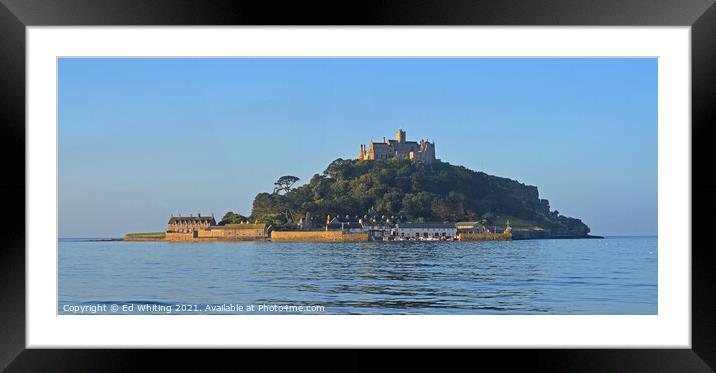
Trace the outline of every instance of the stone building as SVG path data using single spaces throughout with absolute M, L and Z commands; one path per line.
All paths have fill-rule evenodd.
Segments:
M 358 157 L 359 160 L 383 160 L 396 158 L 401 159 L 415 159 L 429 164 L 435 160 L 435 143 L 424 140 L 420 140 L 419 142 L 406 140 L 406 132 L 400 129 L 396 132 L 395 140 L 386 140 L 384 137 L 383 142 L 373 142 L 372 140 L 367 148 L 365 144 L 360 144 L 360 149 Z
M 202 229 L 206 229 L 217 224 L 212 214 L 210 217 L 198 215 L 196 216 L 189 215 L 188 217 L 180 215 L 176 217 L 172 215 L 169 221 L 167 230 L 168 232 L 185 233 L 190 233 Z
M 328 215 L 325 229 L 326 231 L 335 230 L 339 230 L 346 233 L 356 233 L 365 231 L 362 224 L 357 219 L 353 219 L 349 216 L 347 214 L 343 220 L 337 216 L 332 218 Z
M 252 224 L 247 221 L 239 224 L 226 224 L 218 227 L 213 216 L 203 216 L 199 214 L 196 216 L 171 216 L 164 239 L 168 241 L 196 242 L 203 241 L 223 241 L 246 240 L 261 240 L 266 238 L 269 232 L 266 224 Z
M 311 212 L 306 212 L 305 217 L 302 217 L 298 224 L 300 229 L 305 230 L 320 228 L 320 224 L 316 221 L 310 213 Z

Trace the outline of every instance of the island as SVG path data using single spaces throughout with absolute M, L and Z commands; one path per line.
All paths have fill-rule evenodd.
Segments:
M 172 215 L 164 232 L 126 234 L 123 240 L 132 241 L 160 240 L 178 242 L 231 241 L 257 240 L 321 242 L 499 240 L 552 238 L 601 238 L 589 235 L 590 228 L 578 218 L 567 217 L 550 208 L 549 200 L 539 198 L 537 187 L 444 162 L 436 158 L 435 141 L 406 141 L 406 131 L 398 130 L 393 139 L 361 144 L 357 159 L 336 159 L 320 174 L 315 174 L 306 184 L 294 187 L 301 179 L 292 175 L 279 176 L 272 191 L 255 195 L 250 216 L 227 212 L 217 224 L 213 215 Z

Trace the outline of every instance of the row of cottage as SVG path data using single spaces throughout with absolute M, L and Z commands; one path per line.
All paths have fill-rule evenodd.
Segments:
M 278 232 L 272 225 L 244 222 L 236 224 L 217 225 L 213 216 L 171 216 L 165 238 L 172 241 L 213 240 L 253 240 L 269 238 L 273 240 L 315 239 L 332 241 L 342 240 L 450 240 L 467 237 L 488 237 L 499 234 L 498 240 L 511 232 L 509 225 L 505 229 L 486 228 L 478 222 L 440 223 L 436 222 L 420 223 L 405 223 L 396 218 L 376 217 L 374 211 L 368 211 L 374 215 L 367 215 L 362 218 L 346 216 L 343 218 L 327 216 L 325 224 L 318 224 L 308 212 L 297 225 L 285 226 Z
M 213 215 L 209 216 L 203 216 L 199 214 L 196 216 L 174 216 L 172 215 L 168 223 L 165 239 L 169 241 L 221 240 L 252 240 L 265 239 L 270 232 L 265 224 L 248 224 L 250 223 L 217 225 Z

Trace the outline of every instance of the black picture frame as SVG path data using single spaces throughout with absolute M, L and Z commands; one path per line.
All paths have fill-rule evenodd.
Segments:
M 714 282 L 713 255 L 705 234 L 710 223 L 708 211 L 714 211 L 716 184 L 709 175 L 712 157 L 708 144 L 713 138 L 716 118 L 716 7 L 711 0 L 635 0 L 612 2 L 576 0 L 540 0 L 462 1 L 428 0 L 411 2 L 357 1 L 324 3 L 312 2 L 292 2 L 285 5 L 267 1 L 247 1 L 121 0 L 0 0 L 0 127 L 2 132 L 0 192 L 2 197 L 0 264 L 0 368 L 11 372 L 42 371 L 134 371 L 153 359 L 169 360 L 168 351 L 153 353 L 143 350 L 51 350 L 25 349 L 25 202 L 25 141 L 25 26 L 120 25 L 593 25 L 616 26 L 691 26 L 692 80 L 692 331 L 692 349 L 659 350 L 655 349 L 604 350 L 564 349 L 554 350 L 470 351 L 470 358 L 486 368 L 491 360 L 507 368 L 524 364 L 553 371 L 711 371 L 716 365 L 716 292 L 711 286 Z M 340 369 L 374 366 L 376 359 L 365 357 L 365 351 L 337 351 L 343 363 Z M 207 359 L 190 362 L 191 353 L 186 351 L 173 358 L 185 363 L 184 368 L 194 365 L 209 370 L 218 357 L 234 357 L 233 353 L 217 352 Z M 273 368 L 278 363 L 293 367 L 303 365 L 315 366 L 318 353 L 299 354 L 295 359 L 274 359 L 269 362 Z M 419 359 L 422 367 L 439 366 L 444 371 L 457 361 L 450 359 Z M 384 367 L 405 367 L 407 360 L 417 362 L 395 352 L 389 362 L 380 363 Z

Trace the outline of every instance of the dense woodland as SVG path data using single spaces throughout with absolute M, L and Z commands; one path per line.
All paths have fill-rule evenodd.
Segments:
M 277 225 L 297 222 L 307 212 L 322 219 L 327 215 L 361 217 L 372 207 L 381 216 L 398 217 L 403 221 L 419 222 L 430 221 L 480 221 L 484 223 L 503 225 L 508 218 L 513 226 L 538 227 L 550 230 L 556 235 L 586 235 L 590 230 L 581 220 L 562 216 L 558 211 L 551 211 L 548 201 L 539 197 L 537 188 L 510 179 L 499 177 L 438 161 L 429 164 L 405 159 L 369 161 L 337 159 L 330 164 L 322 174 L 316 174 L 304 185 L 293 187 L 299 180 L 292 176 L 283 176 L 275 183 L 273 193 L 259 193 L 254 200 L 251 216 L 245 217 L 231 212 L 225 216 L 221 223 L 236 222 L 244 219 Z

